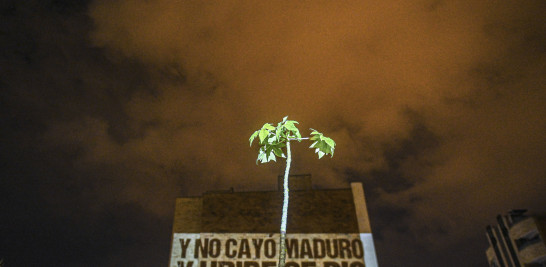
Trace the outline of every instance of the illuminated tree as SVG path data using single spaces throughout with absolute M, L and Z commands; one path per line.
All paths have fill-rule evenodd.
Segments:
M 285 116 L 282 121 L 278 123 L 276 127 L 266 122 L 262 128 L 254 132 L 250 137 L 250 146 L 252 146 L 253 141 L 257 136 L 259 139 L 259 153 L 256 162 L 266 163 L 270 161 L 276 161 L 276 157 L 286 158 L 286 166 L 283 183 L 283 203 L 281 224 L 280 231 L 280 242 L 279 267 L 284 267 L 286 255 L 286 230 L 289 195 L 288 181 L 291 159 L 290 141 L 295 140 L 299 142 L 303 140 L 309 140 L 313 142 L 309 148 L 315 148 L 315 151 L 318 155 L 319 159 L 325 155 L 329 154 L 333 157 L 335 146 L 335 142 L 318 131 L 311 129 L 311 137 L 302 137 L 298 129 L 294 124 L 300 124 L 296 121 L 286 119 L 289 117 Z M 286 155 L 284 152 L 286 149 Z

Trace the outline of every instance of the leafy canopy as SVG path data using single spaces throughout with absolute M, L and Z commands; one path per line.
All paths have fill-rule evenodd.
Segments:
M 260 149 L 256 162 L 266 163 L 270 161 L 276 161 L 276 157 L 286 158 L 283 150 L 286 146 L 286 142 L 292 140 L 296 140 L 300 142 L 304 139 L 309 139 L 313 142 L 309 148 L 315 148 L 315 151 L 318 155 L 319 159 L 326 155 L 330 154 L 333 157 L 335 146 L 335 142 L 330 138 L 325 136 L 316 130 L 311 128 L 311 138 L 302 138 L 300 132 L 296 126 L 299 122 L 292 120 L 287 120 L 288 115 L 275 127 L 269 123 L 265 123 L 262 128 L 254 132 L 250 137 L 249 141 L 251 147 L 254 140 L 258 137 Z

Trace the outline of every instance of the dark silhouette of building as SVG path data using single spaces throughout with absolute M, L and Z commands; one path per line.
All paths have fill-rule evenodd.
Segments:
M 487 259 L 490 267 L 546 267 L 546 216 L 542 215 L 527 215 L 525 210 L 511 210 L 507 215 L 497 215 L 497 225 L 486 227 L 486 235 L 490 245 L 486 252 Z

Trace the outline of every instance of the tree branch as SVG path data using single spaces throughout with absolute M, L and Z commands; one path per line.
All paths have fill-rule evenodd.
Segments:
M 290 137 L 287 139 L 291 141 L 294 140 L 298 141 L 301 140 L 308 140 L 311 138 L 309 137 L 295 138 Z

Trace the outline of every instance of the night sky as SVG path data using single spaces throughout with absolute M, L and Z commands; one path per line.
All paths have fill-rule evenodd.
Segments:
M 299 122 L 305 136 L 312 127 L 337 141 L 335 157 L 318 160 L 307 143 L 293 144 L 292 174 L 311 173 L 316 188 L 348 188 L 350 182 L 363 182 L 380 266 L 486 266 L 485 226 L 494 223 L 496 215 L 518 207 L 546 213 L 546 1 L 454 1 L 432 0 L 402 1 L 199 1 L 165 0 L 2 0 L 0 6 L 0 256 L 7 266 L 167 266 L 175 198 L 233 187 L 235 191 L 276 190 L 276 177 L 284 171 L 284 162 L 256 165 L 257 147 L 249 147 L 248 137 L 265 122 L 277 123 L 286 115 Z

